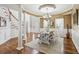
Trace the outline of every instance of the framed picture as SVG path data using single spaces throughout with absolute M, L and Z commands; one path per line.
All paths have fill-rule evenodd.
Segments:
M 76 11 L 73 15 L 73 24 L 78 25 L 78 9 L 76 9 Z
M 0 27 L 6 27 L 6 21 L 4 17 L 0 17 Z

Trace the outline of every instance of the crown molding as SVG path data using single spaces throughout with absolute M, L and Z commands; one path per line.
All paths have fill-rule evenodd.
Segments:
M 53 15 L 52 16 L 52 17 L 57 16 L 62 16 L 68 13 L 73 11 L 73 9 L 69 9 L 71 10 L 68 10 L 59 14 Z M 31 12 L 29 12 L 25 10 L 23 10 L 23 13 L 27 13 L 27 14 L 31 15 L 42 18 L 44 17 L 42 15 L 38 15 Z
M 42 17 L 42 15 L 38 15 L 27 11 L 23 10 L 23 13 L 28 13 L 26 14 L 32 15 L 38 17 Z

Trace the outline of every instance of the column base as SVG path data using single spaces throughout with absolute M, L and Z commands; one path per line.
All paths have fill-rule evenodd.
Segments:
M 18 47 L 15 49 L 20 50 L 24 48 L 25 47 Z
M 27 46 L 27 42 L 26 44 L 23 45 Z
M 27 39 L 22 39 L 25 40 Z

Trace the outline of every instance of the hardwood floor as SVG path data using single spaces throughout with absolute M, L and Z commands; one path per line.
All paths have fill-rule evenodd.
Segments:
M 17 38 L 14 38 L 1 45 L 0 46 L 0 54 L 45 54 L 41 52 L 40 52 L 29 47 L 25 47 L 24 45 L 24 49 L 23 49 L 20 51 L 16 50 L 17 46 L 17 39 L 19 38 L 15 37 Z M 71 37 L 70 39 L 64 38 L 64 53 L 67 54 L 77 54 L 77 51 L 73 43 Z
M 27 47 L 24 46 L 24 49 L 20 50 L 22 51 L 19 51 L 15 48 L 17 48 L 17 39 L 19 38 L 14 38 L 1 45 L 0 46 L 0 54 L 43 54 L 43 53 L 35 50 L 31 48 Z
M 74 45 L 74 44 L 71 38 L 67 39 L 68 38 L 64 38 L 64 53 L 67 54 L 77 54 L 78 52 L 75 46 Z

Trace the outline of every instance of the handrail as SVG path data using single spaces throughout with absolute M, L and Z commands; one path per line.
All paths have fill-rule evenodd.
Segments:
M 17 20 L 18 22 L 18 20 L 9 9 L 8 9 L 10 16 L 9 14 L 9 18 L 11 21 L 11 16 L 13 16 L 13 18 Z

